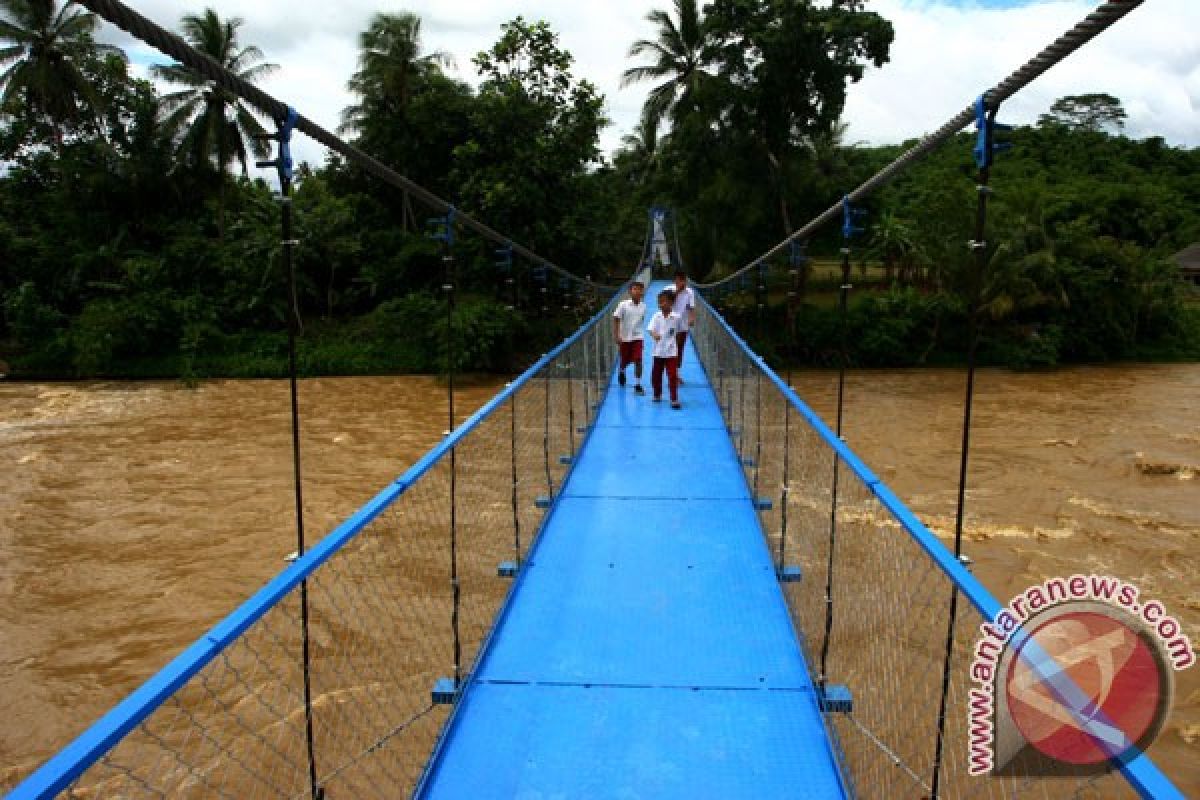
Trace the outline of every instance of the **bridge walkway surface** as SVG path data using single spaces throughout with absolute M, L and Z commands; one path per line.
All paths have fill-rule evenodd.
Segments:
M 650 346 L 646 346 L 645 397 L 613 384 L 502 616 L 416 796 L 427 798 L 636 798 L 845 797 L 845 793 L 807 669 L 765 544 L 749 490 L 705 372 L 689 340 L 683 370 L 682 411 L 650 400 Z

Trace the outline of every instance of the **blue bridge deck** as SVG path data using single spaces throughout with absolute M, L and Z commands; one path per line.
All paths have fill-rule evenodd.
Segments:
M 689 341 L 683 371 L 682 412 L 649 399 L 650 347 L 646 347 L 645 398 L 613 385 L 492 639 L 418 796 L 429 798 L 499 797 L 680 798 L 844 797 L 844 792 L 813 687 L 764 542 L 752 500 L 707 377 Z

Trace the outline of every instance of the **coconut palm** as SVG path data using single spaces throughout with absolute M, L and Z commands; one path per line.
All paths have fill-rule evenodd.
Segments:
M 347 88 L 360 97 L 360 102 L 343 110 L 341 131 L 360 131 L 373 112 L 401 112 L 408 104 L 414 91 L 423 79 L 452 64 L 452 56 L 442 51 L 421 55 L 421 19 L 415 14 L 404 12 L 395 14 L 378 13 L 372 18 L 367 30 L 360 34 L 359 69 L 347 83 Z
M 98 18 L 93 14 L 77 9 L 69 2 L 58 8 L 57 0 L 0 0 L 0 108 L 0 112 L 13 114 L 21 105 L 31 114 L 48 119 L 53 127 L 56 140 L 61 146 L 64 125 L 99 116 L 101 103 L 97 93 L 81 69 L 83 62 L 90 58 L 122 54 L 118 48 L 93 42 L 92 35 L 98 24 Z
M 266 157 L 270 151 L 269 143 L 252 137 L 265 132 L 253 109 L 242 102 L 237 96 L 178 64 L 152 67 L 157 77 L 188 88 L 163 96 L 161 103 L 164 131 L 176 143 L 178 155 L 187 163 L 199 167 L 211 165 L 222 171 L 236 162 L 240 164 L 243 175 L 248 175 L 248 151 L 259 157 Z M 184 15 L 181 25 L 183 36 L 193 47 L 212 58 L 245 81 L 253 83 L 277 70 L 278 65 L 262 62 L 264 55 L 257 46 L 240 44 L 238 31 L 244 21 L 238 17 L 222 20 L 213 9 L 207 9 L 202 15 Z
M 656 122 L 643 115 L 638 124 L 631 133 L 625 134 L 622 138 L 620 147 L 615 156 L 615 161 L 633 185 L 644 185 L 654 173 L 658 163 L 658 155 L 661 142 L 659 136 Z
M 896 277 L 896 267 L 900 267 L 900 281 L 910 283 L 915 281 L 915 277 L 912 273 L 917 267 L 919 252 L 916 235 L 909 223 L 886 210 L 876 224 L 872 226 L 871 247 L 883 260 L 885 273 L 884 281 L 889 287 L 894 284 Z
M 662 81 L 650 91 L 644 105 L 644 116 L 656 124 L 668 120 L 675 123 L 682 115 L 696 110 L 696 96 L 703 83 L 712 77 L 704 68 L 703 48 L 706 42 L 706 31 L 703 17 L 695 0 L 673 0 L 677 21 L 666 11 L 656 9 L 646 15 L 646 19 L 657 27 L 657 40 L 642 39 L 635 42 L 628 52 L 628 57 L 649 56 L 651 63 L 626 69 L 621 78 L 622 87 L 646 81 Z

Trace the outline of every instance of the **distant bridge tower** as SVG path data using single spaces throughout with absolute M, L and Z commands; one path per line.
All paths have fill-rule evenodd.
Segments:
M 656 206 L 649 210 L 648 231 L 642 255 L 642 263 L 644 267 L 651 269 L 656 277 L 670 277 L 674 270 L 683 265 L 678 244 L 678 233 L 674 212 L 670 209 Z

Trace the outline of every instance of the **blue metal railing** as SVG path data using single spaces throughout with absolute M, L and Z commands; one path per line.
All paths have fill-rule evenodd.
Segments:
M 737 390 L 727 387 L 726 418 L 733 434 L 740 441 L 743 454 L 752 450 L 759 455 L 747 460 L 748 479 L 763 492 L 778 490 L 782 503 L 795 502 L 792 487 L 763 486 L 760 473 L 771 469 L 770 460 L 807 458 L 827 469 L 835 458 L 858 483 L 862 493 L 869 496 L 927 560 L 924 574 L 909 578 L 914 583 L 933 580 L 936 574 L 945 580 L 945 587 L 963 593 L 978 616 L 960 608 L 959 614 L 973 617 L 972 624 L 960 625 L 956 651 L 969 652 L 982 622 L 992 622 L 1003 607 L 985 586 L 937 538 L 759 355 L 758 356 L 707 301 L 701 303 L 704 318 L 696 333 L 701 355 L 719 393 L 723 382 L 736 383 Z M 1144 752 L 1120 758 L 1116 766 L 1131 788 L 1143 797 L 1178 798 L 1184 797 Z M 792 455 L 776 441 L 789 435 L 782 415 L 797 414 L 816 437 L 818 448 L 827 451 L 818 457 L 811 443 L 808 452 Z M 826 552 L 819 558 L 805 548 L 822 547 L 824 532 L 809 530 L 806 544 L 803 535 L 793 536 L 790 553 L 824 569 Z M 792 603 L 800 636 L 811 641 L 821 627 L 800 610 L 805 604 L 822 605 L 825 598 L 811 597 L 815 590 L 810 588 L 808 600 Z M 933 769 L 932 764 L 902 765 L 900 756 L 867 730 L 873 748 L 880 749 L 893 766 L 904 766 L 920 782 L 920 769 Z M 869 520 L 870 538 L 864 540 L 866 548 L 878 549 L 894 531 L 887 520 Z M 879 574 L 854 576 L 855 564 L 837 577 L 853 585 L 838 591 L 838 595 L 861 590 L 864 581 L 888 580 Z M 875 615 L 880 618 L 876 632 L 885 635 L 893 609 L 875 608 Z M 770 537 L 778 530 L 778 523 L 770 518 L 780 510 L 768 505 L 763 531 Z M 835 740 L 846 740 L 854 728 L 835 724 L 828 727 Z M 752 423 L 752 418 L 765 415 L 774 415 L 775 424 Z M 766 459 L 762 455 L 764 442 L 776 443 L 774 454 Z M 937 708 L 932 709 L 909 709 L 907 713 L 914 718 L 919 714 L 933 715 Z M 863 666 L 847 656 L 844 667 L 849 673 Z M 966 660 L 958 660 L 958 672 L 965 678 L 970 667 Z M 846 508 L 834 508 L 834 520 L 850 515 Z M 962 718 L 966 719 L 964 692 L 957 699 Z M 761 392 L 761 380 L 774 389 L 774 398 Z M 945 626 L 945 608 L 936 622 Z M 800 593 L 805 589 L 785 588 L 787 592 Z M 752 402 L 756 407 L 752 415 L 746 410 Z M 931 602 L 936 604 L 937 592 L 931 592 Z M 850 774 L 861 785 L 862 775 Z M 856 513 L 862 515 L 862 497 Z M 875 644 L 884 645 L 888 640 L 884 637 Z M 829 491 L 819 496 L 828 501 Z M 788 474 L 780 469 L 772 474 Z M 822 682 L 826 676 L 814 676 Z
M 547 500 L 555 493 L 548 454 L 568 447 L 576 432 L 561 430 L 568 420 L 586 423 L 602 399 L 612 367 L 606 320 L 611 304 L 542 358 L 385 489 L 21 784 L 10 797 L 20 800 L 52 797 L 81 781 L 86 786 L 134 785 L 168 795 L 200 782 L 215 795 L 306 797 L 305 773 L 279 778 L 244 756 L 237 737 L 286 767 L 293 762 L 287 728 L 296 703 L 278 708 L 263 700 L 271 716 L 259 724 L 238 709 L 251 689 L 234 652 L 249 649 L 252 667 L 291 652 L 264 623 L 275 615 L 292 624 L 283 609 L 303 580 L 314 581 L 315 641 L 325 642 L 323 650 L 387 667 L 404 655 L 391 641 L 375 650 L 341 630 L 354 625 L 349 609 L 371 608 L 385 613 L 375 625 L 390 626 L 399 615 L 377 597 L 361 594 L 364 583 L 394 584 L 405 571 L 375 570 L 360 552 L 372 544 L 393 549 L 442 525 L 443 486 L 437 481 L 451 451 L 458 451 L 463 470 L 480 470 L 474 481 L 508 492 L 507 477 L 496 474 L 497 447 L 506 446 L 511 422 L 514 495 L 520 483 L 521 514 L 530 513 L 545 469 Z M 783 437 L 797 443 L 796 458 L 807 457 L 813 504 L 823 497 L 819 474 L 836 460 L 854 481 L 835 513 L 851 551 L 864 543 L 925 572 L 918 577 L 929 585 L 924 617 L 914 609 L 910 622 L 936 629 L 946 621 L 935 613 L 951 587 L 971 602 L 961 613 L 975 622 L 959 626 L 965 643 L 1002 605 L 706 302 L 696 341 L 719 396 L 727 398 L 726 416 L 753 473 L 753 486 L 762 492 L 780 491 L 783 505 L 797 502 L 787 486 L 773 485 L 772 470 L 789 452 L 779 449 L 778 436 L 791 413 L 802 421 Z M 402 793 L 417 786 L 453 717 L 413 698 L 430 689 L 420 682 L 446 655 L 438 648 L 412 669 L 360 674 L 371 666 L 352 666 L 353 675 L 328 677 L 342 663 L 327 657 L 314 660 L 314 674 L 325 699 L 363 691 L 365 685 L 417 679 L 384 697 L 404 697 L 394 719 L 378 723 L 364 702 L 355 721 L 372 730 L 351 747 L 338 748 L 336 725 L 316 745 L 325 785 L 344 780 L 351 794 L 390 793 L 380 785 Z M 897 700 L 928 698 L 908 686 L 889 687 L 885 672 L 869 685 L 847 679 L 856 693 L 891 692 L 888 716 L 873 720 L 864 696 L 855 714 L 828 715 L 828 729 L 860 794 L 888 792 L 901 768 L 900 783 L 922 785 L 927 755 L 888 737 L 889 725 L 918 729 L 917 717 L 931 713 L 925 701 L 905 706 Z M 1118 764 L 1128 786 L 1144 797 L 1183 797 L 1145 754 Z M 475 659 L 486 649 L 492 623 L 502 615 L 516 584 L 490 589 L 477 580 Z M 822 604 L 804 585 L 784 584 L 803 645 L 810 648 L 821 628 L 809 612 Z M 797 513 L 799 531 L 780 552 L 822 567 L 821 532 Z M 835 625 L 831 677 L 880 675 L 875 664 L 850 658 L 842 640 L 847 624 Z M 201 734 L 173 736 L 170 727 L 150 724 L 170 704 L 182 710 L 181 724 Z M 477 562 L 503 557 L 502 536 L 479 546 Z M 920 658 L 885 663 L 919 683 Z M 192 710 L 179 695 L 190 690 L 216 711 L 209 716 Z M 386 752 L 419 721 L 430 729 L 403 743 L 404 756 Z M 886 603 L 873 605 L 875 634 L 896 611 Z M 152 754 L 116 757 L 138 735 Z M 438 619 L 415 617 L 406 631 L 415 635 Z M 230 765 L 235 774 L 225 785 L 209 775 Z M 763 511 L 765 532 L 772 536 L 776 509 Z M 252 638 L 280 648 L 280 654 L 258 652 Z M 334 699 L 318 709 L 321 716 L 333 713 L 326 707 L 353 703 Z M 204 739 L 204 753 L 179 755 Z M 479 518 L 478 526 L 496 527 L 497 517 Z M 889 579 L 879 570 L 865 578 L 883 583 Z M 387 522 L 391 516 L 403 530 L 398 538 Z M 284 680 L 286 670 L 274 666 L 266 671 Z M 250 781 L 257 791 L 239 788 L 239 780 Z M 401 604 L 422 598 L 396 595 Z M 90 769 L 103 773 L 89 782 Z
M 601 345 L 600 334 L 606 334 L 611 301 L 603 309 L 446 436 L 446 438 L 356 512 L 103 717 L 18 786 L 9 796 L 11 800 L 52 797 L 72 786 L 86 772 L 143 723 L 294 592 L 301 583 L 321 573 L 321 568 L 340 553 L 434 470 L 443 466 L 448 454 L 470 442 L 472 437 L 505 406 L 513 409 L 513 447 L 516 451 L 517 397 L 545 392 L 545 427 L 526 425 L 527 440 L 549 435 L 552 423 L 559 430 L 566 419 L 560 388 L 564 381 L 572 416 L 587 421 L 598 403 L 590 395 L 603 392 L 612 365 L 611 354 Z M 528 404 L 536 424 L 541 421 L 541 398 Z M 570 363 L 569 377 L 563 378 L 562 365 Z M 526 468 L 527 481 L 535 470 Z M 551 391 L 556 394 L 551 409 Z

